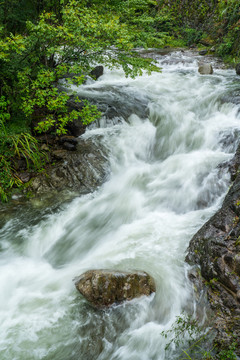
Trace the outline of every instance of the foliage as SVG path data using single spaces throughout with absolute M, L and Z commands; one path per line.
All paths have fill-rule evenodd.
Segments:
M 142 73 L 142 67 L 148 71 L 159 70 L 152 62 L 146 59 L 138 58 L 136 53 L 131 52 L 132 44 L 126 25 L 120 23 L 118 16 L 98 14 L 96 10 L 79 7 L 77 2 L 73 0 L 62 11 L 63 22 L 59 23 L 54 14 L 48 13 L 42 14 L 37 24 L 27 23 L 28 36 L 10 35 L 0 41 L 1 91 L 9 101 L 10 113 L 14 116 L 19 116 L 19 109 L 25 118 L 31 120 L 37 115 L 43 118 L 37 128 L 38 131 L 46 131 L 51 128 L 59 134 L 64 134 L 67 123 L 80 116 L 85 125 L 96 118 L 90 116 L 82 118 L 86 111 L 78 113 L 74 110 L 68 114 L 67 107 L 69 96 L 66 90 L 60 90 L 56 85 L 58 81 L 68 73 L 77 73 L 78 83 L 84 82 L 84 74 L 88 73 L 94 63 L 103 63 L 109 66 L 122 66 L 127 76 L 135 76 Z M 92 115 L 96 114 L 96 109 L 92 108 Z M 115 51 L 110 49 L 115 44 Z M 87 109 L 90 110 L 90 104 Z
M 26 21 L 30 20 L 34 22 L 38 20 L 39 15 L 44 11 L 49 12 L 54 12 L 58 18 L 61 18 L 61 10 L 63 5 L 67 4 L 68 0 L 0 0 L 0 25 L 2 23 L 5 34 L 23 32 L 26 27 Z
M 218 355 L 217 359 L 220 360 L 227 360 L 225 359 L 233 360 L 237 360 L 237 357 L 235 351 L 237 348 L 237 343 L 234 341 L 230 346 L 228 349 L 223 350 L 222 349 Z
M 170 340 L 169 341 L 165 348 L 165 350 L 169 350 L 172 344 L 173 345 L 174 344 L 178 348 L 185 344 L 186 342 L 186 338 L 188 338 L 188 342 L 191 343 L 191 342 L 195 342 L 197 338 L 201 335 L 201 330 L 196 319 L 195 319 L 190 316 L 183 315 L 181 316 L 177 316 L 175 322 L 170 330 L 161 333 L 161 335 Z
M 220 0 L 218 8 L 219 18 L 219 22 L 217 25 L 218 45 L 217 50 L 219 56 L 225 56 L 231 54 L 236 57 L 240 57 L 240 5 L 238 0 L 231 0 L 227 1 Z
M 119 2 L 109 1 L 100 3 L 83 0 L 35 0 L 31 1 L 1 0 L 0 5 L 0 107 L 1 137 L 0 141 L 2 178 L 1 183 L 2 192 L 20 182 L 14 178 L 13 156 L 23 157 L 30 164 L 36 165 L 42 158 L 38 150 L 36 141 L 30 134 L 30 127 L 35 123 L 35 131 L 41 133 L 50 131 L 54 134 L 60 135 L 66 133 L 67 124 L 78 118 L 85 126 L 98 118 L 100 114 L 97 109 L 86 101 L 82 101 L 78 110 L 70 110 L 68 104 L 70 96 L 68 88 L 73 82 L 81 85 L 94 66 L 99 63 L 112 67 L 122 67 L 126 75 L 134 77 L 142 74 L 143 69 L 149 73 L 153 71 L 159 71 L 153 60 L 140 58 L 136 52 L 131 49 L 141 40 L 141 45 L 147 46 L 143 39 L 146 35 L 141 36 L 139 25 L 130 25 L 123 20 L 117 10 Z M 132 11 L 134 7 L 143 13 L 147 9 L 156 5 L 155 1 L 130 1 L 122 1 L 125 9 L 129 3 Z M 150 32 L 152 21 L 151 17 L 146 17 L 143 22 Z M 111 5 L 113 10 L 106 12 L 102 10 Z M 60 81 L 67 78 L 64 85 Z
M 125 0 L 119 1 L 109 0 L 107 1 L 100 1 L 100 3 L 104 3 L 101 9 L 105 14 L 108 11 L 113 11 L 119 15 L 120 22 L 127 24 L 131 36 L 130 40 L 135 47 L 161 47 L 171 42 L 174 28 L 174 20 L 167 9 L 164 8 L 158 11 L 158 1 L 152 0 Z M 92 1 L 90 3 L 95 3 L 99 8 L 99 1 Z
M 159 0 L 158 2 L 162 12 L 162 8 L 168 8 L 168 10 L 174 20 L 175 26 L 177 25 L 185 41 L 185 45 L 197 44 L 203 40 L 206 35 L 209 40 L 209 46 L 213 41 L 216 45 L 217 55 L 224 57 L 229 56 L 233 59 L 238 59 L 240 56 L 240 5 L 239 0 L 205 0 L 201 1 L 193 0 Z
M 23 159 L 26 161 L 27 169 L 32 168 L 37 171 L 43 167 L 45 155 L 39 150 L 37 140 L 28 133 L 21 132 L 16 134 L 6 130 L 4 122 L 9 119 L 9 114 L 6 109 L 7 103 L 2 96 L 0 103 L 1 108 L 0 119 L 0 197 L 2 201 L 7 201 L 8 197 L 8 191 L 14 186 L 21 186 L 22 182 L 17 175 L 14 164 L 17 159 Z
M 237 349 L 237 345 L 235 341 L 231 344 L 229 348 L 224 350 L 219 350 L 216 346 L 212 346 L 212 340 L 209 341 L 210 334 L 210 330 L 204 331 L 196 319 L 191 316 L 183 315 L 176 317 L 176 320 L 171 329 L 167 331 L 160 333 L 163 337 L 169 340 L 165 348 L 166 352 L 170 351 L 172 347 L 180 351 L 182 354 L 179 360 L 192 360 L 196 359 L 207 360 L 225 360 L 227 359 L 236 360 L 237 358 L 235 351 Z
M 203 31 L 201 30 L 185 27 L 182 31 L 183 36 L 187 46 L 189 46 L 193 44 L 198 44 L 201 39 L 202 39 L 203 35 Z
M 217 2 L 217 0 L 211 0 L 213 1 L 205 0 L 200 1 L 184 0 L 186 1 L 180 0 L 159 0 L 159 4 L 163 7 L 164 6 L 168 7 L 168 8 L 178 25 L 182 27 L 195 28 L 202 29 L 206 23 L 206 19 L 209 23 L 209 18 L 214 14 Z

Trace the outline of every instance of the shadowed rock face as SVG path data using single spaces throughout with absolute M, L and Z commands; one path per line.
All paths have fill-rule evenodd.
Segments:
M 63 144 L 73 145 L 75 149 L 70 149 L 66 150 L 66 148 L 54 151 L 52 151 L 52 156 L 58 161 L 56 165 L 46 170 L 47 177 L 45 173 L 37 176 L 32 182 L 28 189 L 35 194 L 45 194 L 51 192 L 57 192 L 65 190 L 74 191 L 80 194 L 85 194 L 93 191 L 105 181 L 109 172 L 109 168 L 107 156 L 102 149 L 91 140 L 76 139 L 76 143 L 72 144 L 68 141 Z M 74 151 L 67 151 L 69 150 L 76 150 Z
M 97 66 L 92 70 L 90 74 L 96 79 L 97 79 L 101 76 L 103 75 L 104 71 L 104 67 L 100 65 L 98 66 Z
M 201 274 L 193 270 L 189 278 L 194 282 L 199 292 L 204 289 L 207 294 L 210 305 L 215 314 L 214 324 L 217 331 L 216 343 L 222 348 L 229 347 L 234 338 L 237 343 L 240 343 L 240 175 L 237 170 L 239 169 L 239 158 L 240 146 L 233 160 L 235 172 L 235 180 L 226 197 L 221 208 L 195 235 L 190 242 L 186 259 L 187 263 L 200 265 Z M 240 346 L 237 350 L 237 354 L 240 355 Z
M 101 308 L 108 307 L 114 304 L 118 304 L 144 295 L 147 296 L 156 291 L 155 283 L 152 277 L 145 272 L 128 272 L 104 270 L 90 270 L 75 279 L 75 285 L 77 289 L 94 307 Z

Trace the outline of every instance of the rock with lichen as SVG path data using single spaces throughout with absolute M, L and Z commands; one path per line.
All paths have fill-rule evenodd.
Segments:
M 156 290 L 155 284 L 153 278 L 145 272 L 140 271 L 134 272 L 117 271 L 107 270 L 90 270 L 75 279 L 75 285 L 77 289 L 88 301 L 92 305 L 97 308 L 101 308 L 108 307 L 114 304 L 119 304 L 125 301 L 144 296 L 148 296 L 155 292 Z

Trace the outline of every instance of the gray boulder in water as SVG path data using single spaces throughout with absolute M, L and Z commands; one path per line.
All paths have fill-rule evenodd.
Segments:
M 121 303 L 127 300 L 131 300 L 143 296 L 143 295 L 148 296 L 156 291 L 155 283 L 152 277 L 145 272 L 140 271 L 134 272 L 115 271 L 107 270 L 89 270 L 79 277 L 74 279 L 77 290 L 88 300 L 90 304 L 97 308 L 102 308 Z
M 211 64 L 207 63 L 202 63 L 200 64 L 199 65 L 198 72 L 202 75 L 206 75 L 213 74 L 213 69 Z

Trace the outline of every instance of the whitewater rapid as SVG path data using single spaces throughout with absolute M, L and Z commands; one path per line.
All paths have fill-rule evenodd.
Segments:
M 172 348 L 170 353 L 164 350 L 168 341 L 161 333 L 170 329 L 176 318 L 184 312 L 194 313 L 193 291 L 187 277 L 188 266 L 184 261 L 189 240 L 220 206 L 230 184 L 230 178 L 226 168 L 217 166 L 231 159 L 237 147 L 236 133 L 240 130 L 238 106 L 222 100 L 225 94 L 238 88 L 233 70 L 226 70 L 216 67 L 212 76 L 202 76 L 198 74 L 198 56 L 187 53 L 177 52 L 164 56 L 155 56 L 163 72 L 133 79 L 125 78 L 121 70 L 107 70 L 99 80 L 73 89 L 83 96 L 98 99 L 122 97 L 122 106 L 137 99 L 147 103 L 148 116 L 131 113 L 127 121 L 121 117 L 116 117 L 110 121 L 103 116 L 98 125 L 91 126 L 82 137 L 92 139 L 108 153 L 110 166 L 108 179 L 104 185 L 91 194 L 77 197 L 54 211 L 42 210 L 40 217 L 33 219 L 35 213 L 23 208 L 12 216 L 0 231 L 0 360 L 168 360 L 178 358 L 178 349 Z M 75 289 L 72 279 L 86 270 L 94 269 L 143 270 L 152 275 L 156 282 L 157 290 L 154 297 L 138 299 L 106 311 L 98 311 L 90 307 Z

